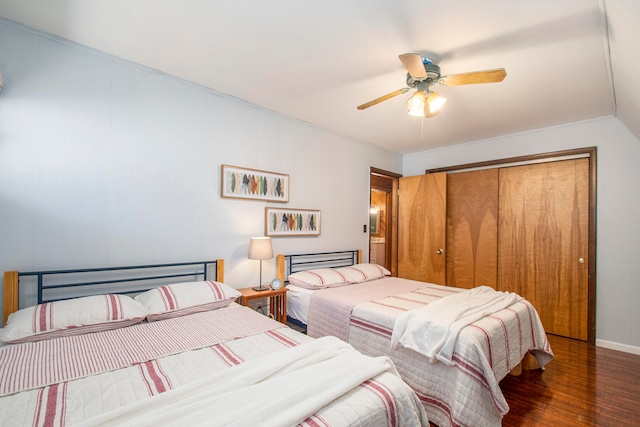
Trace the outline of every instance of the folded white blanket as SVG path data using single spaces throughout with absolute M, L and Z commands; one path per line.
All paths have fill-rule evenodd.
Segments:
M 486 316 L 508 307 L 523 298 L 512 292 L 499 292 L 487 286 L 481 286 L 469 290 L 445 297 L 429 304 L 422 308 L 408 311 L 399 316 L 395 322 L 391 342 L 391 348 L 405 347 L 424 355 L 433 363 L 440 361 L 448 365 L 455 365 L 452 360 L 454 348 L 460 331 L 466 326 Z
M 262 358 L 251 360 L 206 378 L 87 420 L 81 426 L 191 426 L 196 425 L 219 426 L 291 426 L 301 422 L 353 388 L 383 372 L 389 372 L 398 375 L 392 362 L 386 357 L 367 357 L 356 351 L 349 345 L 333 337 L 325 337 Z

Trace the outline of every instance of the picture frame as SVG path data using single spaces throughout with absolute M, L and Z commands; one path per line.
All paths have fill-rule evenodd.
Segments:
M 280 173 L 234 166 L 222 164 L 221 167 L 221 197 L 228 198 L 259 200 L 272 202 L 285 203 L 289 202 L 289 175 Z
M 309 236 L 320 236 L 321 232 L 321 211 L 309 209 L 295 209 L 271 207 L 265 207 L 265 235 L 272 237 L 286 237 Z

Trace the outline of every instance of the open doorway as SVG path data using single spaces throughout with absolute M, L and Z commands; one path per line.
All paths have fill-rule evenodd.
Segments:
M 392 275 L 397 276 L 397 208 L 398 180 L 402 175 L 372 167 L 370 174 L 370 209 L 369 240 L 369 261 L 381 265 L 391 271 Z
M 370 192 L 370 225 L 369 248 L 370 246 L 369 257 L 369 261 L 389 268 L 389 262 L 386 249 L 387 240 L 386 236 L 388 207 L 387 198 L 390 193 L 383 190 L 372 188 Z

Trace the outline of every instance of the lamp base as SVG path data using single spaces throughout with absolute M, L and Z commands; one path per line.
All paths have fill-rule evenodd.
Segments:
M 269 287 L 261 286 L 259 287 L 255 287 L 251 288 L 255 291 L 259 291 L 257 292 L 263 291 L 267 291 L 271 289 Z

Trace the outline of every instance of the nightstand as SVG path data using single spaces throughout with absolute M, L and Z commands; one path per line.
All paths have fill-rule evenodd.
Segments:
M 267 285 L 268 290 L 262 291 L 256 291 L 251 288 L 236 289 L 243 295 L 239 299 L 241 304 L 248 307 L 251 300 L 258 299 L 269 298 L 270 313 L 276 321 L 277 320 L 286 325 L 287 321 L 286 308 L 286 295 L 287 289 L 283 287 L 277 290 L 273 290 Z

